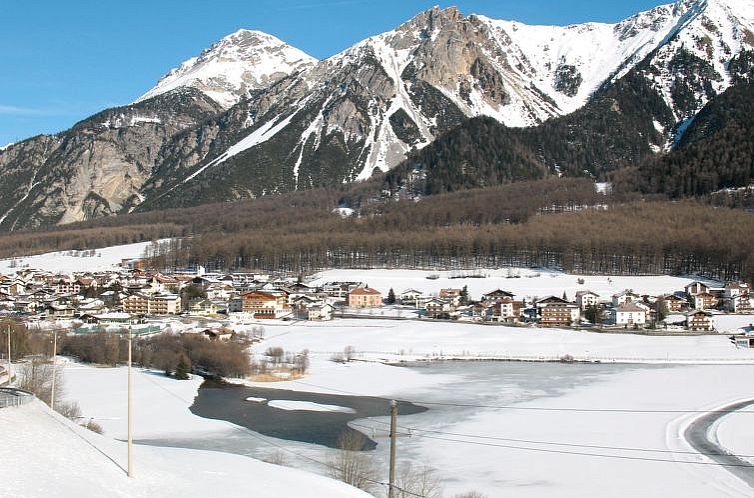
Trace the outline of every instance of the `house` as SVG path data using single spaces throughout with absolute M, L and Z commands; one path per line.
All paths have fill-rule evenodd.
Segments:
M 701 310 L 695 310 L 686 314 L 686 328 L 691 331 L 713 331 L 714 327 L 711 319 L 712 315 L 711 313 Z
M 462 289 L 448 288 L 440 289 L 439 296 L 441 299 L 445 299 L 449 300 L 453 306 L 457 306 L 461 304 Z
M 494 290 L 488 293 L 482 294 L 481 298 L 482 302 L 489 302 L 493 303 L 500 299 L 510 298 L 511 300 L 514 296 L 513 293 L 499 289 Z
M 286 295 L 272 292 L 255 291 L 251 291 L 246 293 L 242 294 L 242 312 L 250 314 L 256 319 L 277 319 L 289 315 L 292 311 L 288 304 Z
M 647 313 L 645 309 L 632 302 L 626 302 L 615 308 L 615 321 L 616 325 L 631 326 L 637 325 L 638 326 L 642 326 L 646 324 L 647 318 Z
M 535 302 L 539 324 L 546 326 L 567 326 L 579 322 L 580 318 L 580 310 L 577 305 L 566 300 L 555 296 L 549 296 Z
M 195 315 L 204 316 L 217 314 L 218 309 L 216 304 L 209 300 L 200 298 L 195 298 L 190 301 L 189 305 L 188 310 L 190 314 Z
M 355 289 L 362 287 L 362 282 L 328 282 L 322 286 L 322 290 L 330 297 L 341 299 L 347 299 L 348 294 Z
M 684 289 L 686 294 L 693 297 L 698 294 L 707 293 L 710 291 L 709 287 L 703 283 L 698 281 L 695 281 L 687 285 L 686 285 Z
M 715 308 L 718 303 L 718 299 L 712 294 L 708 292 L 700 292 L 702 293 L 692 294 L 692 303 L 695 309 L 701 310 L 706 309 Z
M 415 289 L 407 289 L 400 293 L 398 297 L 402 305 L 412 305 L 417 308 L 419 299 L 423 296 L 423 293 Z
M 684 298 L 674 294 L 661 295 L 660 299 L 664 302 L 668 312 L 679 312 L 688 306 L 688 301 Z
M 382 294 L 375 289 L 366 287 L 364 288 L 356 288 L 349 292 L 347 298 L 347 306 L 358 308 L 370 308 L 382 306 Z
M 74 317 L 75 309 L 74 307 L 69 305 L 55 304 L 51 304 L 45 308 L 48 318 L 59 320 L 70 319 Z
M 751 290 L 749 285 L 745 283 L 741 282 L 727 282 L 724 288 L 724 299 L 730 299 L 736 297 L 742 294 L 748 294 Z
M 588 307 L 599 305 L 599 300 L 600 296 L 594 292 L 587 290 L 582 291 L 577 291 L 575 296 L 576 298 L 576 303 L 582 311 Z
M 630 302 L 636 302 L 641 300 L 641 296 L 635 293 L 632 290 L 628 289 L 612 296 L 612 304 L 614 308 L 616 308 L 625 303 Z
M 731 299 L 730 309 L 729 310 L 735 313 L 750 313 L 754 312 L 754 293 L 748 293 L 744 294 L 741 294 L 736 297 Z
M 487 305 L 485 309 L 485 318 L 489 320 L 501 322 L 514 322 L 520 319 L 524 303 L 521 301 L 516 301 L 510 297 L 503 297 L 498 299 L 493 303 Z
M 735 313 L 746 313 L 751 312 L 754 305 L 751 299 L 754 293 L 752 293 L 749 285 L 745 283 L 734 282 L 730 282 L 726 284 L 724 291 L 724 302 L 726 311 L 729 311 Z
M 449 317 L 449 314 L 455 311 L 455 307 L 449 300 L 440 298 L 432 298 L 424 302 L 423 307 L 426 311 L 427 318 L 438 318 Z
M 81 290 L 80 284 L 76 281 L 65 279 L 60 279 L 55 283 L 54 290 L 57 295 L 63 294 L 78 294 Z
M 297 319 L 313 321 L 327 321 L 333 319 L 334 308 L 331 304 L 327 303 L 323 300 L 314 298 L 308 296 L 304 296 L 294 300 L 294 314 Z

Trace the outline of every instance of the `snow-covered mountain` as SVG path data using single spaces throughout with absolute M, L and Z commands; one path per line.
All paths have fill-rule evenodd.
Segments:
M 530 127 L 559 122 L 559 117 L 587 108 L 611 92 L 626 92 L 634 114 L 647 121 L 638 129 L 605 129 L 605 133 L 634 134 L 632 143 L 643 142 L 643 149 L 659 153 L 671 147 L 701 108 L 745 74 L 753 57 L 746 56 L 754 47 L 754 0 L 679 0 L 635 15 L 617 24 L 591 23 L 569 26 L 534 26 L 477 15 L 465 16 L 455 8 L 433 8 L 414 17 L 395 29 L 367 39 L 342 52 L 319 62 L 267 34 L 242 30 L 227 37 L 169 73 L 135 104 L 90 120 L 62 135 L 14 145 L 0 152 L 0 175 L 4 184 L 0 201 L 0 225 L 18 227 L 72 220 L 138 209 L 149 209 L 260 196 L 320 185 L 335 185 L 368 178 L 376 171 L 387 171 L 405 159 L 410 151 L 423 148 L 470 117 L 487 115 L 510 127 Z M 170 125 L 170 106 L 180 93 L 182 121 L 178 127 Z M 109 150 L 103 157 L 89 155 L 84 146 L 93 141 Z M 563 170 L 594 172 L 607 169 L 576 163 Z M 78 179 L 75 195 L 60 180 L 71 176 Z M 133 154 L 147 143 L 146 157 Z M 218 105 L 215 113 L 202 95 Z M 114 146 L 110 136 L 115 133 L 120 139 Z M 640 157 L 633 152 L 620 157 Z
M 156 86 L 139 98 L 138 102 L 180 87 L 190 86 L 200 90 L 226 109 L 236 103 L 250 91 L 265 88 L 285 77 L 315 64 L 316 60 L 298 49 L 286 44 L 274 36 L 258 31 L 241 29 L 214 44 L 199 55 L 184 62 L 161 78 Z

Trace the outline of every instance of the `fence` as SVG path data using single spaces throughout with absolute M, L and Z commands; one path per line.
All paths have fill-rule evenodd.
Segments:
M 2 387 L 0 390 L 0 408 L 16 407 L 27 404 L 34 400 L 35 398 L 33 394 L 23 390 L 12 388 Z

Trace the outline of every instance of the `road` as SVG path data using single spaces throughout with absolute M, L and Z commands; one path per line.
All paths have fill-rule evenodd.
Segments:
M 754 489 L 754 468 L 750 462 L 733 455 L 715 441 L 710 438 L 709 431 L 714 423 L 732 411 L 740 410 L 754 404 L 754 399 L 732 404 L 709 413 L 693 421 L 684 433 L 684 437 L 696 451 L 705 454 L 718 463 L 724 465 L 727 470 Z

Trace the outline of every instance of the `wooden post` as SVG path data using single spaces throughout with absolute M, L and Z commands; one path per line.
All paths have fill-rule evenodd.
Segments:
M 55 398 L 56 376 L 56 366 L 57 344 L 57 330 L 53 330 L 54 339 L 53 342 L 53 370 L 52 379 L 51 394 L 50 407 L 54 412 L 55 406 Z
M 11 384 L 12 378 L 11 367 L 12 369 L 11 360 L 11 328 L 9 324 L 7 327 L 8 359 L 8 369 L 7 373 L 8 377 L 8 386 L 12 385 Z
M 128 418 L 128 431 L 128 477 L 133 479 L 133 429 L 132 421 L 133 417 L 132 396 L 133 381 L 132 374 L 132 330 L 129 325 L 128 334 Z
M 389 487 L 388 498 L 395 498 L 396 464 L 396 447 L 397 425 L 397 402 L 393 399 L 390 404 L 391 410 L 390 437 L 390 452 L 389 475 Z

